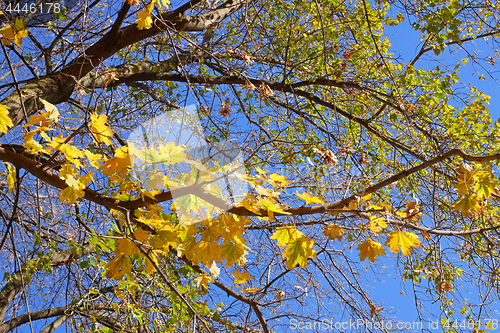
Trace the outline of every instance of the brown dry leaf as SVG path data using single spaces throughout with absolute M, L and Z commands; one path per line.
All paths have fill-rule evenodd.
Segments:
M 452 290 L 452 289 L 451 285 L 448 282 L 444 281 L 443 282 L 442 281 L 438 287 L 439 291 L 447 293 L 445 292 L 448 292 Z
M 221 115 L 227 118 L 228 118 L 231 112 L 230 107 L 230 102 L 227 98 L 225 102 L 222 102 L 221 107 L 222 107 L 219 112 L 220 114 Z
M 338 160 L 335 154 L 330 150 L 322 148 L 321 149 L 315 148 L 313 148 L 313 151 L 322 158 L 324 164 L 328 164 L 326 165 L 332 164 L 334 165 L 338 163 Z
M 262 83 L 260 86 L 260 97 L 269 97 L 275 95 L 275 94 L 270 88 L 268 85 Z
M 356 52 L 355 50 L 347 51 L 346 49 L 342 54 L 342 55 L 346 61 L 350 59 Z
M 407 206 L 406 210 L 407 216 L 412 216 L 417 215 L 420 211 L 419 207 L 418 206 L 418 199 L 417 201 L 413 201 L 407 200 Z
M 248 54 L 249 53 L 243 52 L 242 57 L 244 61 L 245 64 L 249 65 L 249 66 L 253 64 L 255 62 L 251 59 L 253 58 Z
M 383 307 L 379 308 L 376 307 L 373 303 L 369 303 L 370 309 L 370 314 L 371 318 L 372 318 L 383 310 Z
M 243 89 L 247 89 L 249 92 L 257 90 L 257 88 L 254 84 L 249 81 L 246 81 L 245 86 L 244 84 Z
M 421 232 L 421 233 L 424 239 L 431 240 L 432 240 L 432 238 L 429 234 L 428 232 L 424 231 Z

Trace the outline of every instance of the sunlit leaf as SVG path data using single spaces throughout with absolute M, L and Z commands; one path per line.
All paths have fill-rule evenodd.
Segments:
M 415 233 L 400 231 L 395 232 L 391 233 L 386 242 L 386 245 L 390 246 L 390 251 L 396 253 L 401 249 L 402 254 L 406 256 L 411 253 L 412 248 L 416 247 L 420 247 L 420 241 Z
M 385 255 L 385 250 L 386 249 L 382 248 L 381 244 L 371 239 L 361 242 L 357 248 L 360 251 L 359 256 L 361 261 L 363 261 L 367 258 L 372 262 L 374 262 L 377 258 L 377 256 Z

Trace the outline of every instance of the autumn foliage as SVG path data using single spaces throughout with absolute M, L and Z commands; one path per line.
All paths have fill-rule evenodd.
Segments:
M 0 214 L 2 267 L 6 276 L 0 291 L 0 333 L 31 326 L 34 331 L 51 332 L 64 324 L 66 331 L 129 332 L 288 332 L 291 320 L 313 323 L 328 319 L 378 322 L 397 319 L 393 300 L 373 291 L 373 280 L 397 281 L 376 286 L 410 294 L 421 322 L 439 321 L 442 330 L 484 332 L 495 329 L 493 302 L 498 298 L 499 246 L 499 197 L 500 125 L 489 117 L 489 97 L 473 84 L 464 83 L 460 73 L 470 60 L 494 76 L 496 49 L 483 42 L 478 46 L 491 54 L 484 59 L 472 54 L 473 42 L 488 38 L 497 43 L 499 7 L 493 2 L 431 1 L 197 1 L 183 2 L 130 0 L 84 3 L 56 15 L 38 16 L 3 8 L 0 36 L 3 56 L 0 91 Z M 186 121 L 173 124 L 198 131 L 206 150 L 192 144 L 194 133 L 166 127 L 156 119 L 192 104 L 200 123 Z M 410 60 L 398 54 L 398 45 L 390 40 L 398 29 L 417 35 Z M 230 158 L 235 146 L 244 157 L 241 169 L 212 157 L 218 153 Z M 142 134 L 144 144 L 127 140 L 132 130 Z M 161 132 L 179 133 L 177 140 L 163 140 Z M 239 181 L 229 185 L 229 176 Z M 463 321 L 464 326 L 448 324 Z

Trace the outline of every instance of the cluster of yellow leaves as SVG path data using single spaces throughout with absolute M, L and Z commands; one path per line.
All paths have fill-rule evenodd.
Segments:
M 145 10 L 137 14 L 137 19 L 135 23 L 137 24 L 137 28 L 140 30 L 146 29 L 150 29 L 152 25 L 153 22 L 151 17 L 151 13 L 154 7 L 155 3 L 157 4 L 160 10 L 162 10 L 162 3 L 166 10 L 171 1 L 167 0 L 160 0 L 162 1 L 153 0 L 152 2 L 147 5 Z M 135 5 L 139 3 L 137 0 L 127 0 L 130 5 Z
M 387 224 L 384 218 L 383 217 L 375 216 L 370 216 L 370 228 L 371 232 L 379 232 L 383 229 L 387 228 Z
M 0 28 L 0 35 L 2 35 L 1 42 L 5 45 L 9 45 L 13 42 L 19 47 L 22 43 L 22 38 L 28 36 L 28 32 L 24 25 L 24 21 L 20 18 L 16 18 L 14 25 L 6 25 Z
M 306 237 L 299 231 L 292 227 L 281 227 L 272 235 L 271 239 L 276 239 L 279 247 L 282 248 L 286 247 L 282 256 L 282 257 L 287 259 L 286 267 L 290 270 L 295 268 L 297 264 L 302 268 L 306 267 L 309 258 L 313 259 L 316 258 L 316 252 L 313 248 L 314 240 Z
M 129 279 L 133 280 L 134 276 L 132 272 L 132 267 L 131 258 L 140 257 L 145 264 L 144 270 L 150 274 L 155 270 L 154 264 L 145 257 L 141 255 L 141 250 L 135 242 L 127 238 L 122 238 L 115 241 L 115 247 L 114 254 L 115 256 L 106 266 L 107 273 L 106 274 L 108 278 L 113 278 L 116 280 L 122 280 L 126 274 Z M 132 238 L 141 243 L 147 245 L 149 244 L 150 234 L 149 232 L 141 229 L 134 232 Z M 157 261 L 157 256 L 155 251 L 149 251 L 153 260 Z
M 279 175 L 278 173 L 274 173 L 269 176 L 267 172 L 257 167 L 256 170 L 259 174 L 258 178 L 263 181 L 267 182 L 271 185 L 275 187 L 284 187 L 289 184 L 291 182 L 287 180 L 285 176 Z M 259 185 L 263 183 L 261 183 L 249 182 L 255 185 Z
M 236 262 L 240 267 L 246 264 L 246 255 L 249 249 L 245 244 L 245 239 L 241 237 L 244 230 L 244 225 L 249 223 L 248 218 L 237 216 L 229 213 L 225 213 L 214 219 L 210 219 L 202 222 L 203 226 L 200 230 L 193 228 L 194 233 L 185 243 L 186 249 L 183 253 L 194 262 L 202 262 L 208 267 L 211 261 L 220 262 L 225 261 L 227 267 L 232 267 Z M 200 235 L 200 241 L 193 237 L 196 233 Z M 220 240 L 222 240 L 222 244 L 218 245 Z
M 489 199 L 494 194 L 498 194 L 497 186 L 499 185 L 490 168 L 485 168 L 483 169 L 481 164 L 476 164 L 476 169 L 474 166 L 467 164 L 462 164 L 458 169 L 458 181 L 455 187 L 459 196 L 457 200 L 453 204 L 454 211 L 461 211 L 464 217 L 468 217 L 480 211 L 481 207 L 481 201 Z
M 48 151 L 41 145 L 36 141 L 32 138 L 37 134 L 41 135 L 47 142 L 52 143 L 53 139 L 48 136 L 46 132 L 51 130 L 50 128 L 51 124 L 58 121 L 59 117 L 59 112 L 56 107 L 52 104 L 42 99 L 39 99 L 44 106 L 47 112 L 42 113 L 33 115 L 23 127 L 29 127 L 34 125 L 40 123 L 36 128 L 23 135 L 24 140 L 23 145 L 27 150 L 33 153 L 43 152 L 46 153 L 51 153 Z M 61 143 L 65 140 L 59 140 L 58 144 Z M 56 140 L 62 139 L 58 137 Z
M 395 231 L 390 234 L 385 244 L 385 245 L 390 247 L 390 252 L 398 253 L 401 249 L 401 253 L 405 256 L 411 254 L 411 249 L 422 246 L 416 234 L 409 232 L 399 231 Z M 356 248 L 360 251 L 359 256 L 361 261 L 363 261 L 367 258 L 373 263 L 377 258 L 377 256 L 385 255 L 385 250 L 380 243 L 377 242 L 370 238 L 371 239 L 366 240 L 359 244 L 360 245 Z

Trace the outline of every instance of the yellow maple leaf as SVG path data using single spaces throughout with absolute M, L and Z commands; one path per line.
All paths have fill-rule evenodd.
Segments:
M 329 224 L 324 227 L 323 234 L 329 238 L 329 239 L 333 240 L 337 239 L 337 240 L 341 241 L 344 233 L 344 229 L 341 226 L 333 224 Z
M 78 198 L 82 198 L 84 196 L 84 192 L 83 189 L 78 189 L 73 187 L 73 186 L 69 186 L 64 189 L 60 191 L 59 197 L 61 201 L 66 201 L 70 204 L 72 204 L 76 202 Z
M 13 40 L 18 47 L 22 44 L 22 38 L 28 36 L 28 32 L 24 25 L 24 21 L 20 18 L 16 18 L 14 25 L 7 25 L 1 28 L 0 29 L 0 34 L 2 35 L 1 42 L 5 45 L 10 45 Z
M 109 262 L 106 266 L 107 271 L 106 276 L 109 278 L 113 278 L 116 280 L 122 280 L 126 273 L 128 276 L 131 272 L 132 267 L 130 261 L 130 259 L 126 256 L 117 256 Z
M 208 274 L 201 274 L 203 275 L 199 275 L 195 280 L 198 288 L 202 287 L 206 290 L 208 290 L 208 283 L 210 283 L 214 282 L 214 279 Z
M 134 242 L 126 238 L 121 238 L 115 241 L 115 247 L 114 254 L 117 256 L 122 256 L 126 255 L 127 256 L 136 255 L 140 254 L 140 250 Z
M 480 208 L 481 208 L 479 202 L 477 195 L 474 193 L 471 194 L 462 196 L 453 203 L 453 207 L 454 211 L 458 211 L 461 210 L 464 217 L 468 217 L 471 216 L 473 212 L 475 213 L 479 212 Z
M 9 109 L 7 106 L 0 104 L 0 132 L 3 133 L 7 133 L 8 129 L 13 126 L 12 120 L 10 119 L 8 109 Z
M 285 247 L 285 246 L 303 236 L 302 232 L 298 231 L 294 227 L 290 226 L 291 227 L 280 227 L 275 231 L 271 237 L 271 239 L 276 239 L 279 247 L 281 248 Z
M 385 250 L 386 249 L 382 248 L 381 244 L 377 242 L 372 239 L 370 239 L 361 243 L 357 248 L 360 251 L 359 256 L 361 261 L 364 261 L 367 257 L 373 263 L 376 259 L 377 255 L 385 255 Z
M 379 232 L 383 229 L 387 227 L 387 223 L 386 223 L 384 218 L 382 217 L 374 216 L 370 216 L 370 230 L 373 232 Z
M 192 253 L 191 256 L 191 261 L 198 263 L 202 263 L 205 265 L 213 261 L 218 261 L 220 256 L 221 251 L 221 247 L 218 243 L 212 242 L 201 241 L 197 241 L 192 243 L 188 250 Z
M 152 23 L 151 12 L 147 11 L 142 11 L 144 12 L 139 12 L 137 15 L 137 19 L 135 22 L 137 25 L 138 30 L 149 29 L 152 27 Z
M 7 176 L 8 192 L 12 192 L 15 189 L 16 177 L 15 167 L 11 164 L 4 162 L 2 162 L 6 165 L 7 171 Z
M 316 203 L 319 204 L 326 204 L 326 201 L 322 200 L 322 196 L 314 196 L 311 194 L 307 192 L 306 192 L 302 194 L 296 193 L 297 196 L 306 201 L 306 204 Z
M 482 170 L 477 173 L 475 177 L 477 181 L 474 186 L 474 189 L 479 199 L 487 199 L 491 198 L 492 194 L 499 194 L 497 189 L 498 183 L 493 174 L 491 170 L 485 169 L 487 170 Z
M 246 270 L 244 270 L 244 273 L 238 270 L 231 274 L 236 279 L 234 283 L 237 284 L 243 284 L 247 281 L 253 278 L 255 276 L 251 276 L 249 272 Z
M 282 176 L 277 173 L 273 173 L 270 177 L 270 180 L 267 181 L 272 185 L 279 187 L 285 186 L 291 182 L 287 181 L 285 176 Z
M 238 241 L 236 242 L 226 242 L 220 246 L 220 259 L 225 259 L 227 267 L 232 267 L 236 261 L 240 266 L 245 263 L 245 257 L 248 252 L 245 248 L 249 248 L 247 246 Z
M 213 277 L 216 278 L 220 273 L 220 269 L 215 261 L 214 260 L 209 268 L 209 270 Z
M 44 106 L 44 107 L 48 112 L 48 118 L 52 121 L 53 121 L 57 122 L 59 118 L 60 114 L 56 106 L 47 101 L 43 99 L 39 98 L 40 102 L 41 101 Z
M 107 159 L 104 164 L 99 169 L 106 175 L 110 175 L 114 172 L 121 176 L 125 176 L 128 172 L 128 168 L 130 165 L 130 158 L 128 154 L 128 150 L 126 146 L 123 146 L 115 151 L 115 157 Z
M 107 115 L 103 114 L 99 115 L 94 113 L 95 114 L 91 114 L 91 121 L 92 125 L 91 127 L 91 131 L 94 135 L 94 139 L 107 145 L 109 145 L 111 142 L 109 138 L 113 135 L 113 131 L 110 127 L 106 125 Z
M 186 158 L 187 156 L 184 151 L 184 147 L 175 145 L 175 143 L 173 142 L 169 142 L 163 146 L 159 148 L 160 154 L 159 156 L 161 163 L 168 164 L 174 164 L 183 162 Z
M 406 256 L 410 254 L 412 247 L 420 247 L 421 245 L 417 235 L 413 233 L 409 232 L 399 231 L 391 233 L 386 242 L 386 245 L 390 246 L 390 252 L 398 253 L 400 248 L 403 255 Z
M 288 215 L 291 213 L 286 212 L 283 210 L 281 205 L 277 203 L 273 200 L 269 198 L 262 198 L 264 199 L 259 198 L 258 200 L 260 204 L 265 207 L 268 211 L 268 216 L 270 220 L 274 220 L 274 213 L 285 214 L 283 215 Z
M 302 268 L 306 268 L 309 257 L 310 259 L 316 258 L 316 251 L 312 248 L 315 242 L 311 239 L 303 236 L 288 244 L 283 254 L 283 258 L 287 259 L 286 267 L 290 270 L 295 268 L 297 264 Z

